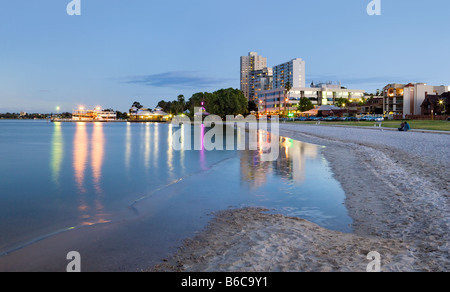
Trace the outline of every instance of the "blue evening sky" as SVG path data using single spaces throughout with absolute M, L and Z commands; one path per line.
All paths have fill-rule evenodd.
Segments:
M 0 111 L 54 112 L 58 105 L 62 111 L 71 111 L 81 105 L 88 107 L 101 106 L 126 112 L 135 99 L 148 107 L 154 107 L 160 99 L 172 100 L 182 93 L 188 98 L 195 92 L 215 90 L 230 87 L 239 88 L 239 57 L 255 51 L 268 58 L 268 65 L 273 66 L 297 57 L 306 60 L 307 85 L 312 81 L 341 81 L 343 86 L 373 92 L 389 83 L 424 82 L 435 85 L 450 85 L 450 24 L 448 20 L 450 0 L 381 0 L 382 16 L 370 16 L 365 12 L 370 0 L 257 0 L 81 0 L 82 16 L 67 16 L 66 7 L 70 0 L 0 0 Z

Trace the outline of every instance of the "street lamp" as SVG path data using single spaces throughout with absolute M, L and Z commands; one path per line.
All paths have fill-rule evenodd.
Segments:
M 289 99 L 287 97 L 285 100 L 285 116 L 287 111 L 287 117 L 289 114 L 288 103 Z
M 347 103 L 344 102 L 343 105 L 344 109 L 348 110 L 347 111 L 347 117 L 349 114 L 349 110 L 347 106 Z M 344 116 L 344 114 L 341 115 Z
M 440 99 L 439 102 L 438 101 L 440 107 L 443 106 L 444 111 L 442 112 L 440 112 L 444 115 L 446 112 L 446 105 L 443 99 Z

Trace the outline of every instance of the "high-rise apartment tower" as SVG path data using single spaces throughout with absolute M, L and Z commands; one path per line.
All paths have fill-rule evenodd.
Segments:
M 240 62 L 240 79 L 241 89 L 248 100 L 250 97 L 250 74 L 252 71 L 261 70 L 267 67 L 267 58 L 260 56 L 255 52 L 251 52 L 246 56 L 242 56 Z
M 275 89 L 280 88 L 284 88 L 286 83 L 289 81 L 292 88 L 297 87 L 305 87 L 306 80 L 305 73 L 305 61 L 299 58 L 290 61 L 273 67 L 273 88 Z

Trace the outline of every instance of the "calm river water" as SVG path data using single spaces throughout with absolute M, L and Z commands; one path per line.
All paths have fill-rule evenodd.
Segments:
M 303 218 L 330 229 L 351 233 L 351 220 L 344 205 L 345 194 L 335 179 L 322 153 L 323 147 L 280 137 L 280 156 L 276 162 L 260 162 L 260 151 L 176 151 L 172 149 L 172 132 L 179 129 L 167 124 L 92 123 L 50 123 L 39 121 L 0 121 L 0 271 L 65 271 L 68 261 L 65 256 L 72 250 L 81 253 L 83 271 L 135 271 L 147 268 L 170 254 L 186 237 L 190 237 L 203 228 L 212 217 L 211 212 L 232 208 L 251 206 L 270 208 L 273 212 Z

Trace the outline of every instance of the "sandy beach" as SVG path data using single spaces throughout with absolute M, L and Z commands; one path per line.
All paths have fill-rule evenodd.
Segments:
M 381 254 L 381 271 L 450 271 L 449 237 L 450 223 L 450 135 L 412 132 L 404 133 L 382 130 L 291 124 L 280 124 L 280 135 L 294 139 L 325 146 L 323 153 L 346 194 L 345 204 L 353 221 L 354 234 L 346 234 L 325 229 L 302 219 L 270 214 L 261 209 L 245 209 L 229 210 L 217 213 L 206 229 L 193 238 L 186 241 L 176 254 L 150 270 L 157 271 L 341 271 L 365 272 L 368 264 L 367 254 L 373 250 Z

